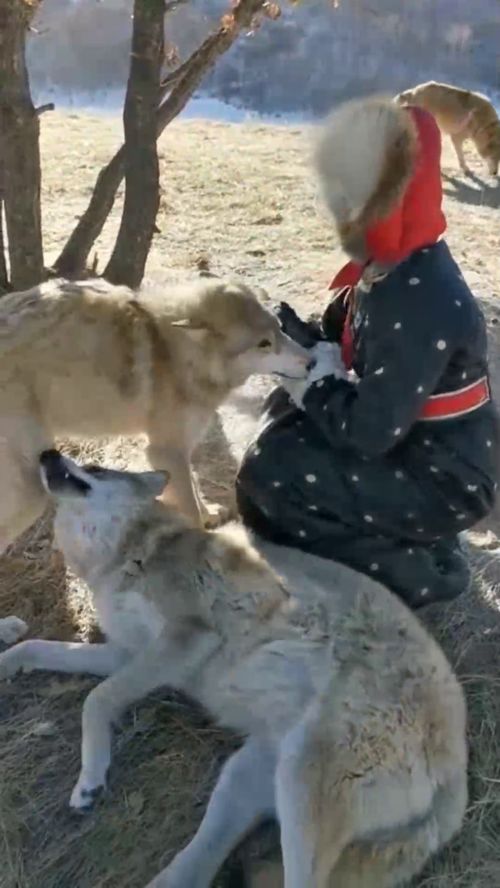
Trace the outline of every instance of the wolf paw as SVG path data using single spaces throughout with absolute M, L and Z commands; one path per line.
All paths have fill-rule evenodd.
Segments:
M 0 654 L 0 681 L 4 681 L 9 678 L 13 678 L 22 669 L 22 665 L 20 653 L 20 648 L 24 646 L 24 644 L 9 649 Z
M 0 619 L 0 642 L 7 644 L 13 644 L 19 640 L 28 630 L 27 624 L 21 619 L 15 616 L 11 616 Z
M 69 804 L 71 809 L 76 812 L 84 813 L 92 808 L 96 800 L 105 790 L 105 780 L 98 779 L 94 780 L 86 775 L 81 773 L 78 781 L 73 790 L 71 795 Z
M 207 529 L 213 529 L 227 522 L 229 519 L 230 510 L 225 506 L 215 503 L 206 503 L 204 502 L 201 507 L 201 518 L 203 526 Z

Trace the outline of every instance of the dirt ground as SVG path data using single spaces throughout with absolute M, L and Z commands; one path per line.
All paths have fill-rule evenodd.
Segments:
M 114 762 L 108 791 L 90 816 L 73 819 L 66 804 L 78 771 L 80 706 L 93 680 L 40 674 L 22 677 L 0 687 L 0 888 L 141 888 L 191 836 L 200 818 L 214 778 L 236 739 L 213 727 L 207 717 L 179 698 L 159 693 L 127 714 L 116 735 Z M 268 288 L 272 300 L 288 299 L 305 315 L 326 302 L 326 285 L 341 261 L 331 226 L 316 197 L 309 164 L 311 129 L 188 122 L 172 125 L 160 142 L 162 182 L 161 211 L 146 278 L 157 286 L 194 271 L 202 257 L 216 273 L 241 275 Z M 466 824 L 457 839 L 430 866 L 417 883 L 421 888 L 487 888 L 500 884 L 500 568 L 495 542 L 484 535 L 471 538 L 477 580 L 470 595 L 447 607 L 436 607 L 425 618 L 444 646 L 465 687 L 469 704 L 470 802 Z M 30 623 L 30 635 L 51 638 L 89 638 L 94 632 L 92 609 L 85 589 L 66 572 L 59 556 L 51 548 L 50 515 L 0 560 L 0 614 L 16 613 Z M 95 176 L 120 141 L 121 123 L 113 118 L 55 114 L 42 117 L 45 245 L 48 263 L 53 260 L 89 199 Z M 450 244 L 470 284 L 483 300 L 489 323 L 494 387 L 500 396 L 500 227 L 499 222 L 500 186 L 487 179 L 478 159 L 470 154 L 474 177 L 457 176 L 454 156 L 446 145 L 444 169 Z M 220 500 L 230 500 L 234 471 L 257 414 L 265 385 L 254 379 L 223 408 L 200 454 L 198 468 L 206 491 Z M 142 442 L 122 440 L 68 444 L 72 452 L 113 465 L 139 465 L 143 461 Z M 219 886 L 241 886 L 240 861 L 246 866 L 273 847 L 275 835 L 264 832 L 259 840 L 248 843 L 222 875 Z M 119 202 L 97 247 L 102 268 L 119 222 Z M 497 513 L 485 524 L 500 533 L 500 521 Z

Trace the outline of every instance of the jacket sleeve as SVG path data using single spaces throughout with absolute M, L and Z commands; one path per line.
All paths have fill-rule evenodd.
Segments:
M 399 299 L 368 316 L 368 324 L 362 329 L 365 340 L 365 371 L 362 379 L 355 383 L 328 377 L 315 383 L 305 394 L 304 408 L 311 419 L 336 447 L 348 446 L 367 456 L 375 456 L 389 452 L 402 441 L 418 418 L 425 401 L 434 391 L 461 337 L 464 315 L 457 311 L 436 316 L 436 306 L 415 294 L 403 293 Z M 373 299 L 377 299 L 379 294 L 373 293 Z
M 321 326 L 328 340 L 332 342 L 340 343 L 342 339 L 342 335 L 345 322 L 348 312 L 348 305 L 347 292 L 348 288 L 344 288 L 331 299 L 322 316 Z

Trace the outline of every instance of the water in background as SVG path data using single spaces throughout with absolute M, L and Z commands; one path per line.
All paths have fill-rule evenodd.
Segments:
M 201 119 L 231 123 L 242 123 L 254 121 L 288 125 L 312 122 L 314 118 L 313 114 L 286 112 L 279 114 L 266 114 L 229 104 L 217 98 L 204 95 L 195 95 L 180 115 L 180 119 Z M 47 88 L 38 89 L 33 87 L 33 102 L 37 105 L 52 101 L 58 110 L 107 115 L 121 115 L 125 96 L 125 89 L 115 89 L 97 90 L 90 92 L 80 91 L 76 92 Z M 482 91 L 492 100 L 498 113 L 500 114 L 500 94 L 487 90 Z
M 125 89 L 114 89 L 72 92 L 46 88 L 38 89 L 33 86 L 33 101 L 37 106 L 47 102 L 54 102 L 57 110 L 106 115 L 118 115 L 122 113 L 125 96 Z M 255 120 L 272 123 L 293 124 L 309 122 L 314 116 L 299 113 L 265 114 L 226 103 L 218 98 L 201 95 L 193 97 L 179 117 L 183 119 L 201 119 L 231 123 L 242 123 Z

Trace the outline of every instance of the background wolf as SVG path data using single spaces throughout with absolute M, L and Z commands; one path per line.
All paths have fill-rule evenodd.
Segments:
M 431 81 L 421 84 L 401 93 L 397 97 L 398 103 L 417 105 L 431 112 L 435 118 L 442 132 L 450 136 L 460 167 L 464 172 L 468 172 L 463 149 L 464 142 L 470 139 L 474 142 L 476 149 L 485 162 L 491 175 L 497 175 L 500 161 L 500 121 L 492 102 L 482 94 L 443 83 Z

